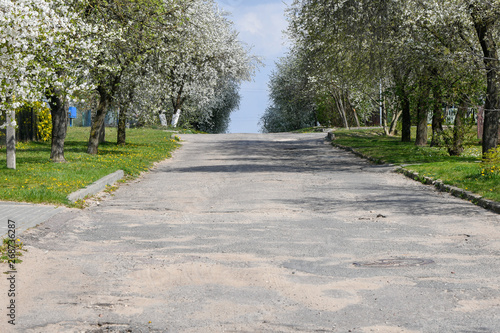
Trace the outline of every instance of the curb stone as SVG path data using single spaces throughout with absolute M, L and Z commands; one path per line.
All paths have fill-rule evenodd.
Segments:
M 400 167 L 394 171 L 403 174 L 407 177 L 427 185 L 434 185 L 436 189 L 442 192 L 447 192 L 454 196 L 471 202 L 476 205 L 499 214 L 500 214 L 500 203 L 484 198 L 471 192 L 457 187 L 444 184 L 441 180 L 435 180 L 425 176 L 421 176 L 417 173 Z M 338 144 L 332 142 L 332 145 L 343 150 L 349 151 L 362 158 L 367 159 L 372 162 L 379 164 L 386 164 L 383 160 L 373 158 L 357 151 L 352 148 Z
M 423 183 L 427 185 L 433 185 L 438 190 L 442 192 L 447 192 L 456 197 L 467 200 L 483 208 L 487 209 L 496 213 L 500 214 L 500 203 L 481 197 L 481 196 L 457 187 L 449 185 L 444 184 L 441 180 L 434 180 L 431 178 L 425 176 L 421 176 L 416 172 L 411 171 L 400 167 L 395 171 L 403 174 L 407 177 L 412 179 Z
M 107 185 L 113 185 L 117 181 L 124 177 L 124 170 L 119 170 L 106 176 L 98 180 L 84 188 L 72 193 L 68 195 L 68 201 L 75 202 L 84 198 L 89 195 L 93 195 L 105 189 Z
M 366 159 L 376 164 L 387 164 L 384 160 L 380 159 L 376 159 L 362 153 L 350 147 L 341 145 L 336 143 L 332 142 L 332 145 L 340 149 L 348 151 L 354 154 L 359 157 Z

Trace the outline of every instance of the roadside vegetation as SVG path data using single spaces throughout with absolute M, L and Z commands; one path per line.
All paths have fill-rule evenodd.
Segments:
M 37 142 L 17 143 L 16 151 L 17 159 L 17 166 L 15 170 L 7 168 L 5 160 L 6 152 L 4 146 L 0 151 L 0 200 L 72 205 L 67 199 L 67 195 L 111 173 L 121 169 L 129 177 L 136 177 L 153 166 L 154 163 L 170 157 L 173 150 L 179 145 L 177 137 L 171 138 L 171 133 L 166 131 L 150 129 L 129 129 L 127 133 L 127 144 L 123 145 L 107 142 L 101 144 L 97 155 L 87 154 L 88 128 L 76 128 L 68 128 L 68 134 L 65 143 L 65 155 L 67 163 L 53 163 L 49 160 L 51 147 L 50 142 Z M 107 136 L 115 138 L 116 134 L 116 128 L 107 128 Z
M 461 156 L 450 156 L 445 147 L 416 146 L 411 142 L 402 142 L 400 137 L 394 136 L 386 136 L 382 129 L 368 129 L 352 130 L 340 129 L 335 131 L 336 138 L 334 144 L 350 147 L 357 151 L 382 162 L 389 163 L 402 166 L 407 169 L 436 180 L 440 179 L 446 184 L 455 186 L 480 195 L 488 199 L 500 202 L 500 159 L 498 153 L 492 153 L 486 160 L 482 159 L 481 145 L 477 142 L 466 147 Z M 412 138 L 416 134 L 413 129 Z
M 0 247 L 0 263 L 9 263 L 9 259 L 11 264 L 23 263 L 19 257 L 23 256 L 23 252 L 26 252 L 27 250 L 23 248 L 23 242 L 19 239 L 12 240 L 6 237 L 2 241 Z M 9 250 L 15 250 L 15 259 L 10 259 L 9 256 Z M 11 251 L 10 255 L 12 256 L 13 254 Z
M 500 160 L 498 146 L 500 96 L 498 56 L 499 48 L 495 41 L 500 31 L 500 2 L 470 0 L 348 1 L 327 0 L 323 1 L 295 1 L 287 10 L 289 24 L 286 32 L 290 41 L 290 52 L 278 60 L 269 82 L 270 104 L 261 118 L 262 132 L 294 131 L 313 126 L 344 128 L 335 132 L 335 143 L 350 147 L 374 160 L 400 165 L 423 176 L 470 191 L 489 199 L 500 201 Z M 380 126 L 381 129 L 357 130 L 363 126 Z M 482 140 L 476 139 L 479 131 Z
M 0 45 L 0 129 L 7 129 L 0 142 L 7 146 L 7 167 L 16 170 L 15 141 L 51 141 L 50 160 L 55 163 L 66 163 L 65 148 L 68 117 L 89 127 L 86 134 L 87 154 L 97 156 L 106 124 L 117 126 L 116 142 L 121 145 L 127 142 L 128 127 L 158 126 L 186 127 L 196 131 L 221 134 L 227 131 L 231 112 L 237 109 L 240 101 L 239 89 L 242 82 L 250 81 L 261 61 L 250 52 L 250 48 L 240 41 L 234 25 L 214 0 L 165 1 L 143 0 L 94 1 L 80 0 L 71 1 L 59 0 L 5 0 L 0 3 L 0 34 L 3 38 Z M 33 153 L 40 150 L 36 144 L 19 145 L 21 159 L 39 161 L 23 151 L 23 147 Z M 37 188 L 34 197 L 45 193 Z M 68 151 L 76 149 L 69 141 Z
M 287 8 L 288 24 L 286 31 L 290 44 L 290 52 L 278 60 L 269 82 L 270 102 L 261 119 L 262 132 L 288 132 L 311 126 L 358 128 L 364 126 L 381 126 L 388 137 L 400 134 L 400 141 L 411 142 L 416 146 L 446 146 L 446 154 L 460 157 L 468 146 L 467 133 L 471 126 L 479 126 L 482 135 L 481 152 L 484 157 L 498 146 L 500 95 L 500 70 L 498 59 L 499 47 L 497 42 L 500 31 L 500 1 L 452 0 L 432 1 L 428 0 L 386 1 L 359 0 L 353 1 L 325 0 L 321 1 L 295 1 Z M 413 152 L 426 152 L 435 150 L 413 148 Z M 404 143 L 400 147 L 410 147 Z

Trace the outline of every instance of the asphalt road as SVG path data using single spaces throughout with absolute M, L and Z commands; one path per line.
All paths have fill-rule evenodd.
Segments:
M 393 173 L 389 167 L 373 166 L 349 153 L 333 148 L 323 140 L 324 134 L 235 134 L 231 135 L 183 135 L 184 145 L 173 156 L 137 181 L 120 187 L 113 197 L 85 210 L 67 210 L 23 236 L 28 249 L 16 275 L 16 326 L 8 325 L 6 316 L 8 281 L 4 278 L 0 281 L 1 332 L 412 332 L 500 332 L 500 219 L 498 215 Z

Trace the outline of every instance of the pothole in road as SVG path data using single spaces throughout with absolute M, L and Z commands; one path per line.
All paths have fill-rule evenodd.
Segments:
M 91 329 L 84 332 L 87 333 L 124 333 L 141 332 L 156 333 L 165 332 L 165 330 L 154 329 L 148 325 L 147 327 L 142 327 L 144 326 L 139 327 L 138 325 L 125 324 L 106 322 L 100 322 L 92 326 L 97 326 L 98 328 Z
M 382 259 L 373 261 L 359 262 L 354 262 L 353 265 L 357 267 L 372 267 L 380 268 L 403 267 L 415 267 L 433 264 L 435 264 L 434 260 L 429 259 L 419 258 L 397 258 L 393 259 Z

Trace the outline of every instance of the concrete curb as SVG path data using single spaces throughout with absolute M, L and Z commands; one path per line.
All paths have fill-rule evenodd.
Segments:
M 487 199 L 473 193 L 457 187 L 444 184 L 441 180 L 434 180 L 428 177 L 422 176 L 415 172 L 405 169 L 402 167 L 398 167 L 395 172 L 404 174 L 407 177 L 427 185 L 434 185 L 440 192 L 447 192 L 454 196 L 471 202 L 481 207 L 494 212 L 500 214 L 500 203 Z M 359 152 L 350 147 L 345 146 L 332 142 L 333 146 L 350 152 L 362 158 L 367 159 L 377 164 L 386 164 L 382 159 L 375 159 L 369 156 Z
M 105 189 L 107 185 L 112 185 L 117 181 L 124 177 L 124 170 L 119 170 L 102 178 L 84 188 L 70 194 L 66 197 L 72 202 L 76 202 L 76 201 L 84 198 L 90 195 L 93 195 Z
M 336 143 L 332 142 L 332 145 L 340 149 L 348 151 L 354 154 L 359 157 L 366 159 L 376 164 L 389 164 L 384 161 L 380 159 L 376 159 L 357 151 L 350 147 L 341 145 Z
M 496 213 L 500 214 L 500 203 L 484 198 L 478 195 L 460 188 L 453 186 L 444 184 L 441 180 L 434 180 L 431 178 L 425 176 L 421 176 L 416 172 L 414 172 L 400 167 L 394 171 L 404 174 L 407 177 L 420 182 L 427 185 L 432 185 L 436 187 L 439 191 L 443 192 L 447 192 L 454 196 L 462 199 L 467 200 L 483 208 L 487 209 Z

